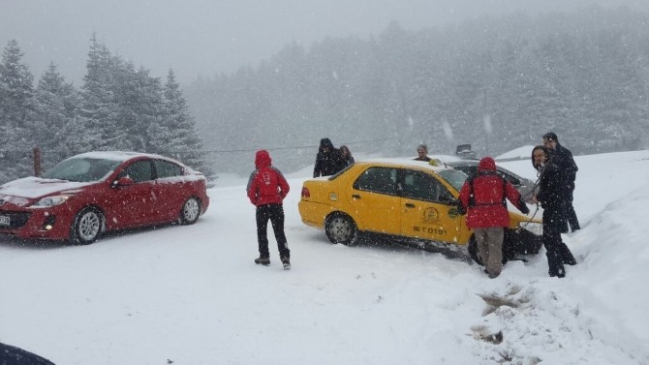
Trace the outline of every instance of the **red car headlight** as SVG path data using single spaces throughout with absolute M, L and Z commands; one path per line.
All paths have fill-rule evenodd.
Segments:
M 71 196 L 69 195 L 57 195 L 55 196 L 51 196 L 43 198 L 38 201 L 30 206 L 32 208 L 46 208 L 62 204 L 66 202 Z

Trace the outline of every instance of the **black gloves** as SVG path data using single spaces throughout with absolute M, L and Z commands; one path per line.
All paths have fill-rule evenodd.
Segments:
M 456 202 L 456 206 L 457 210 L 460 215 L 465 215 L 467 212 L 462 203 L 460 199 L 457 199 Z
M 522 197 L 521 197 L 518 202 L 520 207 L 519 209 L 522 213 L 526 215 L 529 214 L 530 211 L 527 205 L 523 200 Z

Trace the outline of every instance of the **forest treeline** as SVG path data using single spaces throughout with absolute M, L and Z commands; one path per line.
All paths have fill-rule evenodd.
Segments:
M 277 148 L 274 155 L 284 169 L 298 169 L 313 163 L 319 138 L 330 137 L 335 145 L 350 144 L 352 152 L 377 153 L 387 156 L 414 155 L 417 143 L 427 143 L 431 153 L 453 153 L 457 144 L 471 143 L 479 155 L 496 155 L 520 146 L 539 143 L 541 134 L 554 130 L 576 155 L 647 148 L 649 124 L 649 15 L 625 8 L 613 9 L 592 7 L 573 13 L 549 13 L 533 17 L 520 13 L 479 18 L 446 27 L 409 31 L 393 23 L 377 36 L 368 38 L 328 38 L 307 47 L 297 43 L 290 44 L 256 67 L 244 67 L 233 73 L 198 79 L 186 88 L 187 99 L 196 118 L 206 148 L 225 151 Z M 216 162 L 219 169 L 248 170 L 252 167 L 252 152 L 224 154 Z
M 45 170 L 65 158 L 82 152 L 95 151 L 121 150 L 157 153 L 176 158 L 210 176 L 212 167 L 206 162 L 194 117 L 190 113 L 185 97 L 171 69 L 165 81 L 149 75 L 149 70 L 142 67 L 138 69 L 130 62 L 111 54 L 108 48 L 92 35 L 87 64 L 87 71 L 80 90 L 69 84 L 52 63 L 35 84 L 28 66 L 22 62 L 23 54 L 17 41 L 9 41 L 3 52 L 0 64 L 0 183 L 33 174 L 32 149 L 39 148 L 42 152 L 42 165 Z
M 313 164 L 319 140 L 329 136 L 336 146 L 347 143 L 354 154 L 393 156 L 414 156 L 417 143 L 427 143 L 431 153 L 453 153 L 457 144 L 471 143 L 478 154 L 495 156 L 512 148 L 539 143 L 541 135 L 552 129 L 576 155 L 647 148 L 649 124 L 649 15 L 626 8 L 615 9 L 592 7 L 573 13 L 550 13 L 533 17 L 521 13 L 480 18 L 441 28 L 405 30 L 395 22 L 373 38 L 326 38 L 307 47 L 298 43 L 289 44 L 267 60 L 254 67 L 241 67 L 237 72 L 198 79 L 182 91 L 171 70 L 165 80 L 150 76 L 148 70 L 114 55 L 92 35 L 86 71 L 80 90 L 65 80 L 53 63 L 35 84 L 17 41 L 10 41 L 3 51 L 0 67 L 0 182 L 32 174 L 32 147 L 43 150 L 44 169 L 73 154 L 93 150 L 128 150 L 159 153 L 177 158 L 211 176 L 212 171 L 247 173 L 253 168 L 254 150 L 266 147 L 283 171 L 293 171 Z

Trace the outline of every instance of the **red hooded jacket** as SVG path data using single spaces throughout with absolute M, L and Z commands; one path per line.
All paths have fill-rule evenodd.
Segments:
M 266 150 L 257 151 L 255 160 L 256 170 L 250 176 L 247 186 L 247 194 L 252 204 L 258 207 L 267 204 L 282 204 L 283 200 L 287 195 L 290 189 L 288 184 L 282 173 L 271 165 L 272 160 L 269 154 Z
M 495 161 L 490 157 L 485 157 L 479 161 L 477 174 L 467 179 L 462 188 L 460 194 L 460 201 L 462 205 L 467 212 L 466 223 L 469 228 L 508 227 L 510 222 L 509 215 L 506 205 L 505 198 L 514 204 L 517 208 L 523 212 L 528 211 L 527 206 L 522 207 L 525 204 L 521 199 L 519 192 L 508 182 L 501 177 L 497 175 Z

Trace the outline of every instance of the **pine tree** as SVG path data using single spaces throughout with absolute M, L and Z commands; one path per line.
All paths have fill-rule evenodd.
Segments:
M 42 166 L 45 170 L 65 158 L 74 153 L 68 149 L 69 142 L 79 137 L 74 133 L 69 133 L 69 127 L 75 120 L 76 105 L 80 100 L 77 92 L 71 83 L 66 83 L 64 77 L 60 75 L 55 65 L 52 63 L 41 77 L 35 90 L 34 117 L 31 123 L 31 128 L 34 132 L 35 138 L 35 145 L 42 150 Z
M 27 176 L 33 173 L 31 151 L 33 146 L 34 138 L 29 127 L 29 121 L 32 116 L 33 106 L 32 102 L 33 94 L 33 77 L 27 65 L 21 63 L 23 55 L 16 40 L 10 40 L 3 52 L 0 68 L 0 181 L 4 182 L 19 177 Z
M 127 133 L 119 125 L 119 109 L 115 99 L 115 75 L 119 65 L 119 58 L 112 57 L 107 47 L 96 39 L 96 35 L 92 35 L 87 64 L 87 73 L 84 77 L 83 94 L 84 99 L 77 122 L 82 124 L 82 128 L 88 131 L 80 139 L 75 148 L 82 151 L 97 150 L 129 150 L 130 146 L 126 137 Z
M 171 69 L 168 73 L 166 82 L 163 89 L 164 101 L 164 111 L 162 120 L 160 124 L 151 124 L 149 131 L 151 137 L 151 141 L 155 141 L 157 149 L 162 153 L 178 159 L 191 167 L 195 168 L 202 172 L 207 176 L 211 176 L 212 172 L 205 158 L 205 154 L 201 152 L 202 144 L 196 129 L 196 123 L 194 118 L 189 111 L 185 98 L 172 70 Z
M 118 128 L 126 132 L 126 136 L 131 149 L 144 152 L 152 152 L 150 144 L 151 137 L 148 133 L 148 128 L 153 124 L 160 124 L 164 111 L 163 104 L 162 87 L 159 79 L 148 76 L 150 71 L 141 67 L 137 72 L 131 63 L 127 63 L 117 70 L 117 79 L 115 91 L 115 98 L 119 109 Z

